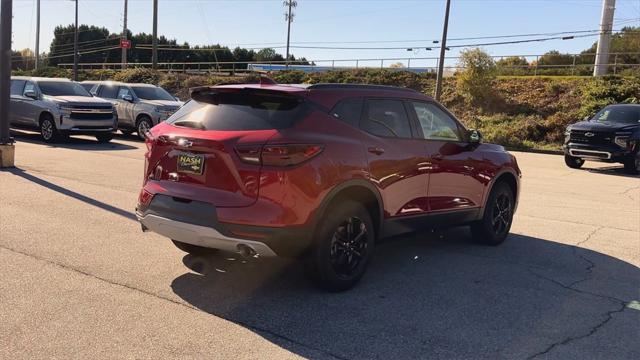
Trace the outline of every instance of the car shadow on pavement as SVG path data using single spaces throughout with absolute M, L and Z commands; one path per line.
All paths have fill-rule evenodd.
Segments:
M 51 190 L 91 205 L 121 216 L 130 220 L 137 221 L 137 219 L 134 213 L 122 209 L 97 200 L 87 196 L 65 188 L 38 177 L 31 174 L 20 168 L 9 168 L 0 170 L 20 177 L 24 179 Z
M 610 175 L 617 176 L 633 178 L 636 178 L 640 176 L 640 175 L 633 175 L 625 172 L 624 167 L 622 166 L 607 166 L 609 167 L 591 168 L 585 168 L 583 169 L 593 173 L 594 173 Z
M 28 131 L 11 129 L 11 133 L 16 140 L 28 143 L 45 145 L 49 147 L 73 149 L 77 150 L 96 151 L 125 150 L 130 150 L 137 149 L 137 147 L 119 142 L 99 143 L 94 139 L 89 139 L 85 137 L 77 137 L 73 136 L 69 137 L 63 141 L 56 143 L 47 143 L 43 141 L 38 133 Z
M 340 293 L 327 293 L 313 287 L 307 280 L 301 262 L 282 259 L 247 260 L 235 255 L 221 252 L 206 256 L 185 255 L 183 262 L 192 271 L 178 277 L 170 284 L 175 294 L 198 309 L 243 326 L 279 346 L 304 357 L 315 358 L 398 358 L 527 358 L 550 350 L 561 352 L 571 342 L 592 336 L 588 343 L 614 358 L 625 358 L 635 351 L 640 352 L 637 340 L 640 311 L 624 308 L 628 302 L 637 298 L 640 284 L 640 271 L 636 266 L 597 252 L 523 235 L 513 235 L 500 247 L 487 247 L 471 244 L 467 228 L 457 228 L 440 232 L 425 232 L 378 245 L 375 258 L 362 282 L 352 290 Z M 617 316 L 625 320 L 606 330 L 604 324 Z M 629 346 L 622 348 L 615 344 L 625 344 Z M 604 335 L 591 336 L 598 331 Z

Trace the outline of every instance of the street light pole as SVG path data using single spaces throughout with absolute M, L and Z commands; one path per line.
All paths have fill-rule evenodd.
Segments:
M 436 101 L 439 101 L 441 96 L 442 90 L 442 85 L 445 53 L 446 49 L 446 45 L 448 26 L 450 7 L 450 1 L 452 0 L 447 0 L 446 5 L 445 16 L 443 30 L 440 52 L 439 62 L 437 74 L 437 79 L 435 93 L 435 97 Z
M 128 9 L 128 0 L 124 0 L 124 14 L 122 40 L 126 41 L 127 39 L 127 21 L 128 13 L 127 15 Z M 127 48 L 121 45 L 122 49 L 122 59 L 121 57 L 122 66 L 121 64 L 122 69 L 126 69 L 127 59 Z
M 615 0 L 603 0 L 603 6 L 601 16 L 600 30 L 599 39 L 597 45 L 593 76 L 603 76 L 607 74 L 608 70 L 609 56 L 611 37 L 615 7 Z
M 10 83 L 11 69 L 11 48 L 12 26 L 12 0 L 1 0 L 0 9 L 0 168 L 7 167 L 12 167 L 14 164 L 14 147 L 13 140 L 10 135 L 9 126 Z
M 287 40 L 286 49 L 285 68 L 289 69 L 288 68 L 289 64 L 290 46 L 290 36 L 291 24 L 295 15 L 292 11 L 292 7 L 293 8 L 297 7 L 297 1 L 293 0 L 285 0 L 284 5 L 288 7 L 288 13 L 285 13 L 285 18 L 288 24 L 287 29 Z
M 36 32 L 35 53 L 35 69 L 38 69 L 40 64 L 39 63 L 39 56 L 40 24 L 40 0 L 37 0 L 36 3 Z
M 78 1 L 80 0 L 75 0 L 75 20 L 74 43 L 74 53 L 73 57 L 74 61 L 73 66 L 73 79 L 74 81 L 78 81 L 78 46 Z
M 158 0 L 153 0 L 153 28 L 152 51 L 152 67 L 154 70 L 157 69 L 158 56 L 157 55 L 157 36 L 158 14 Z

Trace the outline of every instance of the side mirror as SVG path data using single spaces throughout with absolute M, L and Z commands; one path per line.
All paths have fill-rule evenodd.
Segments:
M 123 94 L 122 99 L 128 102 L 133 102 L 133 100 L 134 100 L 132 95 L 126 94 L 128 95 L 124 95 Z
M 31 90 L 27 90 L 29 91 L 24 92 L 24 96 L 32 99 L 37 100 L 38 98 L 38 97 L 35 91 Z
M 482 134 L 477 130 L 469 130 L 468 134 L 469 142 L 473 144 L 478 144 L 482 142 Z

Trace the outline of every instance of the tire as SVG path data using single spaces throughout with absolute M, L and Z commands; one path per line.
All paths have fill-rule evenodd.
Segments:
M 153 127 L 152 119 L 147 116 L 141 116 L 136 123 L 136 130 L 138 138 L 142 140 L 145 140 L 146 136 L 146 132 Z
M 102 134 L 96 134 L 95 136 L 96 138 L 99 143 L 108 143 L 113 139 L 114 135 L 113 133 L 104 133 Z
M 51 115 L 44 115 L 40 121 L 39 128 L 41 137 L 45 142 L 49 143 L 53 143 L 58 142 L 61 138 L 60 134 L 56 127 L 54 119 Z
M 475 242 L 487 245 L 495 246 L 501 244 L 507 238 L 512 224 L 515 201 L 515 196 L 513 191 L 507 183 L 503 182 L 495 184 L 490 194 L 485 207 L 482 219 L 471 224 L 471 228 L 472 236 Z
M 122 134 L 126 136 L 128 136 L 132 135 L 134 131 L 130 129 L 119 129 Z
M 633 157 L 631 157 L 624 162 L 624 169 L 627 174 L 635 175 L 640 174 L 640 152 Z
M 359 203 L 351 201 L 346 201 L 329 209 L 316 230 L 314 242 L 306 260 L 308 276 L 319 286 L 330 291 L 343 291 L 351 288 L 357 284 L 363 276 L 372 257 L 375 244 L 375 229 L 370 215 L 364 206 Z
M 190 244 L 182 242 L 176 240 L 172 240 L 173 244 L 179 249 L 187 253 L 194 255 L 200 255 L 209 254 L 217 251 L 217 249 L 208 248 L 200 246 Z
M 579 158 L 571 156 L 572 155 L 565 154 L 565 164 L 569 167 L 574 169 L 578 169 L 581 168 L 585 161 L 584 159 Z

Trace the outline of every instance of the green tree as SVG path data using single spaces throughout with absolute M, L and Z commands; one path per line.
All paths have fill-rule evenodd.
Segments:
M 493 87 L 493 83 L 496 78 L 496 66 L 495 62 L 491 56 L 480 48 L 462 50 L 459 57 L 459 66 L 464 68 L 456 74 L 456 87 L 458 92 L 465 100 L 468 104 L 476 106 L 482 109 L 486 109 L 491 101 L 494 99 Z

